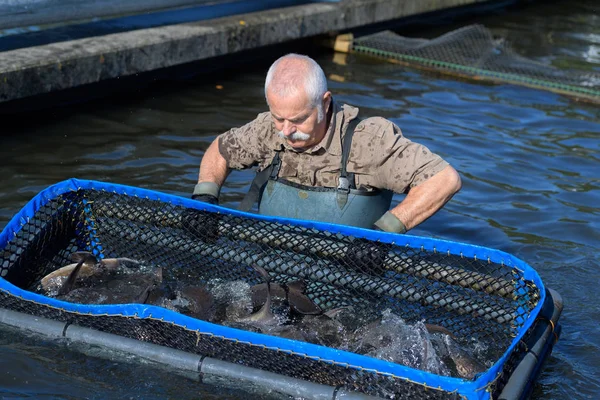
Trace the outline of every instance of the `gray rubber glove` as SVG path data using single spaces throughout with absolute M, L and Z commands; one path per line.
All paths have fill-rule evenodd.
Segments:
M 181 218 L 182 227 L 195 236 L 208 243 L 215 243 L 219 237 L 219 221 L 221 216 L 219 213 L 194 209 L 190 208 L 186 208 L 182 213 Z M 214 205 L 218 205 L 219 187 L 217 184 L 210 182 L 204 182 L 196 185 L 192 195 L 192 199 Z
M 383 216 L 374 223 L 374 226 L 378 229 L 386 232 L 399 233 L 405 233 L 407 230 L 405 226 L 402 221 L 401 221 L 394 215 L 388 210 Z
M 218 205 L 218 200 L 220 189 L 219 185 L 215 183 L 211 182 L 203 182 L 199 183 L 195 186 L 192 196 L 192 200 L 193 199 L 201 201 L 216 205 Z

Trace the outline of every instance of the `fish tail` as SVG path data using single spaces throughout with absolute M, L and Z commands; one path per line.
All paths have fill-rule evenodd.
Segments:
M 81 259 L 73 270 L 69 275 L 67 279 L 63 284 L 58 291 L 58 295 L 64 295 L 70 292 L 72 289 L 76 280 L 78 274 L 82 266 L 85 262 L 85 258 Z
M 252 264 L 252 266 L 264 279 L 268 284 L 270 281 L 270 276 L 265 269 L 259 266 Z

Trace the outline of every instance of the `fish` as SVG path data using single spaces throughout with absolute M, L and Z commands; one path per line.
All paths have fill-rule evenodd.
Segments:
M 61 268 L 41 279 L 40 285 L 48 294 L 62 300 L 86 304 L 108 304 L 145 303 L 151 293 L 162 281 L 162 267 L 132 269 L 132 264 L 139 266 L 140 262 L 127 258 L 112 258 L 99 261 L 91 252 L 74 252 L 70 258 L 77 264 L 71 264 Z
M 92 275 L 96 272 L 97 260 L 91 253 L 83 252 L 76 252 L 71 255 L 71 260 L 75 262 L 75 263 L 64 266 L 48 274 L 41 279 L 40 284 L 40 289 L 47 294 L 56 295 L 61 289 L 70 276 L 72 276 L 72 282 L 78 276 L 82 276 L 86 277 Z M 76 274 L 72 274 L 73 270 L 77 270 Z
M 429 334 L 436 334 L 436 333 L 448 336 L 455 340 L 457 339 L 455 335 L 445 327 L 439 325 L 424 323 L 424 326 Z M 366 332 L 379 329 L 384 323 L 381 318 L 379 318 L 357 330 L 361 332 Z
M 249 316 L 239 318 L 234 322 L 251 323 L 258 323 L 263 325 L 272 324 L 277 324 L 277 320 L 276 316 L 272 313 L 271 308 L 272 304 L 271 287 L 270 277 L 268 273 L 263 268 L 253 264 L 253 268 L 264 278 L 266 285 L 266 298 L 264 303 L 258 311 L 249 315 Z
M 457 338 L 453 333 L 446 328 L 442 326 L 433 324 L 425 323 L 424 325 L 429 334 L 433 334 L 437 333 L 451 337 L 451 338 L 456 340 Z
M 470 380 L 474 379 L 477 375 L 487 370 L 487 367 L 464 349 L 459 344 L 447 335 L 444 339 L 448 352 L 449 356 L 452 361 L 459 376 L 459 377 Z
M 109 272 L 117 270 L 122 265 L 129 266 L 129 264 L 139 265 L 138 261 L 127 258 L 111 258 L 98 261 L 96 257 L 91 253 L 82 251 L 83 252 L 75 252 L 71 255 L 71 259 L 74 263 L 62 267 L 44 276 L 40 281 L 39 290 L 50 295 L 56 295 L 60 291 L 62 295 L 66 294 L 69 290 L 72 290 L 77 279 L 86 278 L 105 272 Z M 63 288 L 67 281 L 70 282 Z
M 213 320 L 215 313 L 215 301 L 213 296 L 207 288 L 203 286 L 187 286 L 176 290 L 174 298 L 171 299 L 163 298 L 161 303 L 156 304 L 194 318 L 209 321 Z
M 69 274 L 65 282 L 61 286 L 58 290 L 57 295 L 64 295 L 72 290 L 76 279 L 83 265 L 85 265 L 90 271 L 95 268 L 98 263 L 97 259 L 93 254 L 86 252 L 77 252 L 72 255 L 72 261 L 78 262 Z
M 442 326 L 428 323 L 421 321 L 414 324 L 408 324 L 399 316 L 394 314 L 389 310 L 385 310 L 380 317 L 360 326 L 349 334 L 349 340 L 343 342 L 350 351 L 419 369 L 441 375 L 451 375 L 452 365 L 447 364 L 445 356 L 452 362 L 444 345 L 437 345 L 433 343 L 442 343 L 444 338 L 454 341 L 456 337 L 450 330 Z
M 292 311 L 301 315 L 318 315 L 323 313 L 322 309 L 315 303 L 304 293 L 306 285 L 302 280 L 289 282 L 284 285 L 272 282 L 258 284 L 251 287 L 252 302 L 255 307 L 265 303 L 267 296 L 267 287 L 268 285 L 271 298 L 275 298 L 285 301 Z
M 457 343 L 458 339 L 452 332 L 442 326 L 430 324 L 424 324 L 427 330 L 431 334 L 442 334 L 448 355 L 446 359 L 446 364 L 453 364 L 459 377 L 467 379 L 473 379 L 478 374 L 485 371 L 488 368 Z
M 162 268 L 156 267 L 149 271 L 118 274 L 111 275 L 111 279 L 89 279 L 83 282 L 85 285 L 56 296 L 57 299 L 84 304 L 128 304 L 133 303 L 144 304 L 147 300 L 152 290 L 158 286 L 162 281 Z
M 323 345 L 323 346 L 339 348 L 342 346 L 345 347 L 345 343 L 349 338 L 349 332 L 345 327 L 336 317 L 342 312 L 348 309 L 348 307 L 338 307 L 319 314 L 307 314 L 295 325 L 296 329 L 302 332 L 303 340 L 310 343 Z

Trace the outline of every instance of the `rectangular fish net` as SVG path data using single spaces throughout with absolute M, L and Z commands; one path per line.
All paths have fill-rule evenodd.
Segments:
M 559 93 L 584 101 L 600 103 L 600 74 L 594 71 L 586 71 L 570 69 L 562 69 L 531 60 L 516 53 L 508 41 L 502 38 L 495 38 L 490 30 L 478 24 L 460 28 L 433 39 L 407 38 L 390 31 L 386 31 L 353 39 L 351 46 L 352 52 L 383 58 L 407 66 L 441 73 L 462 78 L 486 82 L 515 84 Z
M 334 225 L 257 216 L 148 190 L 98 182 L 72 179 L 50 187 L 38 195 L 11 220 L 0 237 L 0 307 L 73 324 L 313 382 L 390 399 L 433 399 L 492 398 L 500 392 L 523 353 L 522 343 L 540 308 L 544 287 L 536 273 L 523 262 L 505 253 L 477 246 L 403 235 L 395 235 Z M 253 284 L 264 282 L 254 267 L 263 267 L 275 282 L 283 284 L 300 279 L 306 283 L 305 294 L 324 311 L 347 307 L 358 313 L 379 313 L 389 309 L 408 323 L 423 321 L 443 327 L 462 340 L 474 340 L 496 352 L 498 358 L 487 370 L 470 380 L 424 373 L 405 366 L 316 345 L 301 345 L 296 341 L 216 325 L 154 306 L 129 304 L 99 306 L 75 304 L 47 297 L 35 292 L 41 278 L 70 262 L 74 251 L 88 251 L 100 258 L 121 257 L 143 260 L 144 264 L 161 267 L 165 279 L 203 284 L 215 279 L 225 282 L 242 281 Z

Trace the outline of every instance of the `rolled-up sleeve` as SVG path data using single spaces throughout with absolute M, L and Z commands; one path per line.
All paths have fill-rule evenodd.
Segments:
M 226 160 L 228 168 L 237 169 L 244 169 L 263 162 L 270 155 L 269 144 L 272 140 L 273 131 L 271 118 L 269 113 L 263 113 L 258 115 L 256 119 L 241 127 L 232 129 L 222 134 L 218 137 L 219 151 L 222 157 Z
M 378 117 L 370 118 L 359 125 L 363 132 L 356 131 L 355 135 L 361 138 L 360 143 L 356 143 L 357 149 L 353 144 L 352 149 L 357 156 L 356 171 L 359 175 L 365 172 L 369 176 L 359 180 L 378 188 L 391 190 L 397 193 L 407 192 L 412 187 L 417 186 L 450 165 L 438 155 L 432 152 L 425 146 L 411 141 L 403 136 L 399 127 L 387 120 Z

